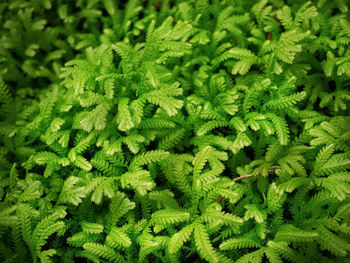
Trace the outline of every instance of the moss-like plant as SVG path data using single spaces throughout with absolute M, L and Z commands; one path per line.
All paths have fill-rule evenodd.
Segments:
M 348 2 L 344 1 L 218 0 L 139 1 L 89 0 L 84 1 L 42 0 L 23 1 L 17 0 L 0 3 L 0 66 L 0 261 L 7 262 L 270 262 L 349 262 L 350 242 L 350 29 Z

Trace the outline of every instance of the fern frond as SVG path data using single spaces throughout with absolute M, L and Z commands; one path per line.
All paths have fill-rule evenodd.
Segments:
M 314 240 L 319 236 L 317 232 L 311 231 L 304 231 L 299 229 L 292 225 L 286 225 L 282 227 L 281 227 L 277 233 L 276 232 L 275 239 L 276 241 L 293 242 L 310 242 Z
M 131 240 L 126 233 L 119 228 L 115 227 L 113 227 L 110 232 L 108 236 L 106 238 L 106 245 L 107 245 L 113 248 L 117 248 L 119 246 L 125 247 L 126 248 L 131 246 L 132 242 Z
M 189 240 L 190 237 L 194 229 L 193 225 L 187 225 L 178 232 L 173 235 L 169 241 L 168 246 L 169 252 L 172 254 L 176 254 L 181 248 L 186 241 Z
M 204 225 L 200 224 L 195 224 L 194 227 L 194 238 L 196 246 L 201 257 L 206 260 L 210 262 L 219 262 L 219 259 L 210 241 L 209 236 L 206 229 Z
M 140 166 L 148 164 L 155 162 L 158 162 L 164 160 L 169 157 L 169 152 L 161 150 L 153 150 L 155 151 L 150 151 L 146 153 L 136 156 L 133 160 L 130 165 L 132 167 Z
M 112 248 L 106 245 L 99 244 L 97 243 L 88 242 L 84 244 L 83 247 L 86 251 L 93 254 L 94 255 L 116 262 L 125 262 L 125 260 L 123 256 L 118 253 Z
M 232 238 L 227 240 L 220 244 L 220 249 L 223 250 L 229 250 L 245 248 L 259 248 L 260 246 L 260 244 L 255 241 L 251 239 L 242 237 L 243 238 Z
M 159 210 L 156 212 L 152 214 L 151 224 L 158 224 L 163 225 L 172 224 L 189 220 L 190 216 L 190 214 L 188 212 L 179 210 L 167 209 L 163 209 L 165 210 Z

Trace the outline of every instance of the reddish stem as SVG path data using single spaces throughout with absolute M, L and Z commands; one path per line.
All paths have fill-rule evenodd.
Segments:
M 272 36 L 272 32 L 268 32 L 267 39 L 270 40 L 271 40 Z
M 217 200 L 217 203 L 221 203 L 222 199 L 223 201 L 223 196 L 219 196 L 221 197 Z
M 244 175 L 246 176 L 241 176 L 233 179 L 233 181 L 237 182 L 237 181 L 247 178 L 254 176 L 252 175 Z
M 248 174 L 250 175 L 241 176 L 233 179 L 233 181 L 237 182 L 238 181 L 244 179 L 249 178 L 253 176 L 252 174 Z M 277 169 L 281 167 L 279 166 L 273 166 L 269 167 L 269 172 L 272 172 L 273 169 Z M 218 200 L 217 199 L 216 203 L 221 203 L 224 197 L 222 196 L 220 196 Z

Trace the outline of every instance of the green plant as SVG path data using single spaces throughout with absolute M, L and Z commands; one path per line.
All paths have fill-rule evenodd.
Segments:
M 14 36 L 28 39 L 21 47 L 14 37 L 0 47 L 0 62 L 7 66 L 1 71 L 0 94 L 0 258 L 6 262 L 73 262 L 81 260 L 96 262 L 349 262 L 350 241 L 350 160 L 349 57 L 350 27 L 347 1 L 293 1 L 289 4 L 279 0 L 245 1 L 180 1 L 143 1 L 131 0 L 125 4 L 110 0 L 68 1 L 5 2 L 0 7 L 0 19 L 4 25 L 2 43 Z M 28 12 L 25 22 L 16 21 L 16 15 Z M 29 72 L 26 65 L 44 65 Z M 41 4 L 48 8 L 48 13 L 39 12 Z M 47 36 L 45 32 L 52 30 L 60 34 Z

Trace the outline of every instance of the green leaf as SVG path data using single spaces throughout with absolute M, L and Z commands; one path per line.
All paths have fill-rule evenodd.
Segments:
M 164 225 L 177 223 L 182 222 L 189 220 L 190 216 L 190 213 L 185 211 L 178 210 L 172 209 L 162 209 L 164 210 L 159 210 L 152 214 L 152 216 L 151 223 L 154 225 L 158 224 L 160 225 Z
M 70 203 L 76 206 L 80 204 L 82 200 L 85 196 L 85 187 L 78 187 L 75 185 L 79 182 L 79 178 L 74 176 L 70 176 L 69 178 L 65 180 L 61 193 L 58 200 L 58 203 Z
M 278 231 L 275 236 L 275 241 L 296 242 L 310 242 L 314 240 L 318 237 L 318 233 L 314 231 L 305 231 L 298 228 L 292 225 L 288 224 L 281 227 Z
M 169 252 L 172 254 L 174 254 L 178 252 L 186 241 L 188 241 L 194 229 L 193 225 L 187 225 L 178 232 L 173 235 L 169 241 L 168 246 Z
M 114 248 L 118 248 L 118 246 L 121 246 L 126 248 L 131 246 L 132 242 L 131 240 L 125 232 L 121 229 L 113 226 L 109 234 L 106 238 L 106 244 Z
M 249 205 L 245 205 L 245 207 L 247 210 L 245 214 L 244 219 L 247 220 L 251 218 L 254 218 L 257 223 L 263 223 L 266 219 L 267 217 L 266 212 L 256 205 L 252 204 L 247 204 Z
M 118 253 L 112 248 L 106 245 L 104 245 L 96 243 L 88 242 L 83 245 L 83 248 L 87 251 L 93 254 L 114 262 L 125 262 L 125 260 L 123 256 Z
M 232 238 L 227 240 L 220 244 L 220 249 L 223 250 L 231 250 L 245 248 L 259 248 L 260 246 L 260 244 L 249 238 L 242 237 L 238 238 Z
M 104 228 L 103 225 L 94 223 L 83 222 L 81 225 L 83 232 L 87 234 L 97 234 L 102 233 Z
M 135 167 L 153 163 L 154 162 L 158 162 L 164 160 L 169 157 L 169 152 L 161 150 L 155 150 L 153 151 L 149 151 L 135 157 L 130 166 L 133 167 Z
M 206 229 L 204 225 L 196 223 L 194 226 L 194 238 L 196 246 L 198 250 L 199 255 L 204 259 L 210 262 L 220 262 L 219 258 L 210 241 L 210 239 Z
M 80 168 L 84 170 L 89 171 L 92 169 L 92 165 L 82 156 L 77 156 L 74 162 L 75 165 Z
M 126 131 L 131 129 L 135 126 L 132 120 L 130 112 L 128 106 L 129 99 L 127 98 L 121 98 L 118 105 L 118 113 L 117 117 L 118 129 L 122 131 Z
M 134 171 L 125 173 L 121 176 L 121 183 L 123 188 L 124 188 L 129 186 L 134 189 L 142 195 L 145 195 L 146 193 L 154 188 L 155 184 L 153 180 L 150 175 L 149 171 L 143 170 L 138 170 Z

